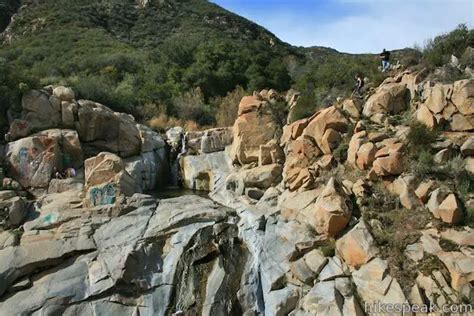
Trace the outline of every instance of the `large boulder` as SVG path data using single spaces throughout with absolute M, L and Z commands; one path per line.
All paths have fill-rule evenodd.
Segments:
M 314 205 L 310 208 L 303 210 L 303 214 L 308 224 L 315 228 L 316 231 L 320 234 L 335 236 L 344 229 L 350 220 L 352 212 L 352 205 L 350 200 L 342 188 L 342 186 L 333 178 L 331 178 L 326 185 L 324 189 L 317 199 Z
M 344 116 L 341 111 L 334 106 L 332 106 L 314 114 L 307 126 L 303 131 L 303 135 L 314 139 L 321 150 L 326 154 L 330 154 L 340 141 L 340 139 L 335 135 L 347 131 L 348 121 Z
M 301 136 L 304 130 L 308 124 L 309 123 L 309 119 L 305 118 L 296 121 L 283 127 L 283 132 L 282 136 L 280 140 L 280 144 L 282 147 L 286 147 L 286 146 L 289 142 L 298 138 Z
M 321 154 L 321 152 L 314 140 L 310 137 L 306 136 L 301 136 L 290 143 L 287 147 L 287 156 L 283 171 L 283 177 L 286 187 L 293 191 L 305 185 L 310 186 L 314 180 L 310 170 L 311 167 L 315 165 L 317 159 Z
M 19 182 L 24 188 L 47 188 L 53 173 L 54 169 L 60 167 L 60 146 L 57 138 L 43 135 L 38 135 L 24 138 L 10 143 L 6 146 L 6 150 L 5 161 L 8 167 L 9 172 L 13 178 Z
M 83 167 L 83 154 L 82 147 L 80 142 L 79 137 L 77 132 L 73 130 L 57 129 L 52 129 L 50 130 L 46 130 L 35 134 L 35 136 L 45 136 L 56 139 L 60 147 L 61 154 L 60 155 L 59 168 L 64 169 L 72 167 L 77 169 Z
M 230 163 L 226 152 L 222 151 L 213 153 L 197 155 L 189 155 L 183 156 L 180 160 L 182 183 L 185 188 L 190 189 L 204 191 L 212 191 L 215 189 L 215 185 L 218 180 L 225 177 L 231 171 Z
M 160 150 L 165 148 L 165 142 L 161 136 L 156 132 L 152 130 L 148 127 L 144 125 L 140 124 L 137 124 L 137 126 L 141 140 L 141 152 L 144 153 Z
M 424 90 L 424 97 L 427 99 L 424 103 L 429 110 L 434 114 L 441 113 L 448 104 L 450 97 L 452 93 L 452 85 L 444 85 L 438 83 Z
M 65 101 L 70 102 L 74 100 L 75 99 L 75 95 L 73 90 L 71 88 L 62 86 L 58 86 L 53 89 L 53 95 L 61 101 Z
M 24 121 L 23 130 L 28 130 L 29 132 L 33 132 L 55 127 L 59 125 L 61 121 L 61 116 L 60 101 L 56 98 L 51 96 L 44 91 L 32 90 L 25 93 L 22 98 L 22 109 L 24 114 L 22 118 Z M 16 132 L 12 134 L 13 139 L 16 139 Z
M 450 224 L 457 224 L 461 222 L 463 218 L 463 212 L 462 207 L 459 201 L 455 195 L 451 193 L 442 201 L 438 208 L 437 213 L 439 214 L 439 218 L 444 222 Z
M 374 306 L 377 302 L 381 302 L 395 304 L 407 304 L 408 302 L 399 283 L 388 273 L 388 266 L 387 262 L 379 258 L 375 258 L 370 261 L 352 274 L 353 280 L 357 288 L 357 291 L 361 299 L 369 306 Z
M 378 254 L 378 250 L 375 245 L 375 241 L 369 230 L 367 225 L 364 220 L 361 220 L 355 227 L 336 242 L 336 250 L 340 257 L 349 265 L 357 268 L 365 264 Z
M 375 160 L 373 164 L 373 170 L 377 176 L 381 176 L 400 175 L 403 171 L 403 163 L 402 159 L 403 155 L 403 144 L 397 141 L 393 141 L 395 142 L 388 143 L 382 148 L 376 152 L 375 156 Z
M 256 187 L 262 189 L 266 189 L 274 185 L 278 184 L 281 180 L 281 176 L 283 167 L 279 164 L 272 164 L 270 165 L 266 165 L 242 171 L 241 173 L 244 183 L 246 187 Z
M 233 135 L 232 132 L 232 128 L 225 127 L 223 128 L 215 128 L 203 131 L 194 132 L 190 132 L 186 133 L 185 137 L 186 143 L 186 149 L 190 148 L 200 153 L 211 153 L 215 152 L 222 151 L 228 146 L 232 144 Z
M 474 115 L 474 79 L 467 79 L 465 80 L 456 81 L 453 85 L 453 90 L 451 98 L 451 102 L 455 105 L 460 113 L 464 115 Z
M 15 196 L 6 200 L 0 201 L 0 210 L 7 210 L 7 226 L 12 228 L 16 228 L 22 223 L 25 218 L 27 214 L 27 206 L 26 199 L 22 197 Z
M 107 151 L 115 153 L 121 157 L 128 157 L 138 155 L 141 150 L 141 140 L 140 133 L 132 116 L 128 114 L 115 112 L 101 104 L 90 101 L 79 100 L 78 119 L 76 123 L 76 128 L 88 154 L 96 154 L 102 151 Z
M 406 110 L 408 103 L 409 95 L 409 91 L 404 83 L 390 83 L 381 85 L 377 90 L 376 93 L 371 96 L 367 101 L 363 109 L 363 115 L 370 117 L 376 114 L 396 114 L 402 111 Z
M 403 74 L 401 79 L 401 83 L 406 84 L 407 87 L 410 91 L 411 97 L 412 99 L 419 94 L 419 84 L 425 79 L 429 72 L 428 72 L 426 68 L 425 68 L 415 72 L 410 72 L 408 71 Z
M 85 168 L 85 187 L 86 195 L 85 204 L 88 206 L 93 206 L 113 204 L 117 202 L 120 196 L 131 196 L 135 193 L 136 187 L 135 181 L 125 169 L 125 165 L 120 157 L 111 153 L 103 152 L 98 155 L 88 159 L 84 162 Z
M 239 106 L 239 116 L 236 120 L 233 127 L 233 141 L 231 151 L 231 158 L 233 163 L 243 165 L 258 161 L 260 150 L 260 146 L 266 144 L 271 140 L 276 138 L 278 127 L 271 112 L 267 103 L 254 96 L 248 96 L 243 98 Z

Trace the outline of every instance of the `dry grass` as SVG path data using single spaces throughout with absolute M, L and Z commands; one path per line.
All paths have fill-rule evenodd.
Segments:
M 165 114 L 161 113 L 159 116 L 151 118 L 150 120 L 146 121 L 147 126 L 155 130 L 161 131 L 163 132 L 172 127 L 181 126 L 187 131 L 197 131 L 207 129 L 207 126 L 201 126 L 194 121 L 190 120 L 181 120 L 173 117 L 169 117 Z

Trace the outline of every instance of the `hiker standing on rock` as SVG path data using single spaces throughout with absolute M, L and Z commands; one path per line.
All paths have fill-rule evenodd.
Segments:
M 384 48 L 381 54 L 380 53 L 380 58 L 382 61 L 382 72 L 384 72 L 389 69 L 390 65 L 390 52 L 385 50 Z
M 362 90 L 364 86 L 364 80 L 361 74 L 357 74 L 355 77 L 356 81 L 355 87 L 353 91 L 353 96 L 362 97 Z

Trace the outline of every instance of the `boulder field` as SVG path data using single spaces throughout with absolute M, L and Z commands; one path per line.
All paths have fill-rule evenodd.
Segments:
M 464 80 L 448 85 L 424 81 L 423 72 L 404 72 L 386 80 L 364 100 L 344 100 L 317 111 L 310 117 L 283 125 L 277 118 L 274 105 L 286 102 L 289 112 L 296 106 L 298 93 L 284 96 L 270 89 L 242 98 L 234 126 L 197 132 L 174 128 L 162 135 L 136 122 L 132 116 L 115 112 L 101 104 L 86 100 L 76 100 L 74 91 L 66 87 L 49 87 L 24 93 L 21 116 L 11 120 L 6 144 L 0 147 L 2 166 L 0 176 L 0 315 L 367 315 L 365 307 L 375 303 L 460 304 L 474 300 L 474 232 L 469 212 L 474 208 L 474 195 L 438 178 L 418 178 L 408 163 L 410 124 L 393 119 L 407 114 L 430 129 L 443 130 L 431 146 L 436 164 L 441 168 L 456 161 L 463 175 L 472 178 L 474 155 L 474 80 Z M 183 188 L 209 192 L 209 198 L 187 195 L 166 199 L 158 199 L 145 193 L 160 190 L 174 166 L 169 156 L 174 157 Z M 74 167 L 76 175 L 65 179 L 54 177 L 56 171 Z

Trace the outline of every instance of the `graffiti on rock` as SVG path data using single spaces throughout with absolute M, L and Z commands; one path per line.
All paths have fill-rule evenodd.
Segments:
M 48 225 L 49 225 L 53 224 L 57 222 L 58 218 L 57 214 L 51 213 L 49 214 L 48 214 L 43 218 L 43 222 Z
M 105 205 L 114 203 L 116 198 L 116 191 L 115 187 L 111 184 L 109 183 L 102 187 L 95 187 L 90 190 L 90 195 L 89 197 L 91 202 L 93 206 Z
M 25 176 L 29 175 L 29 152 L 27 148 L 23 147 L 19 150 L 18 157 L 18 161 L 19 171 L 21 175 Z

